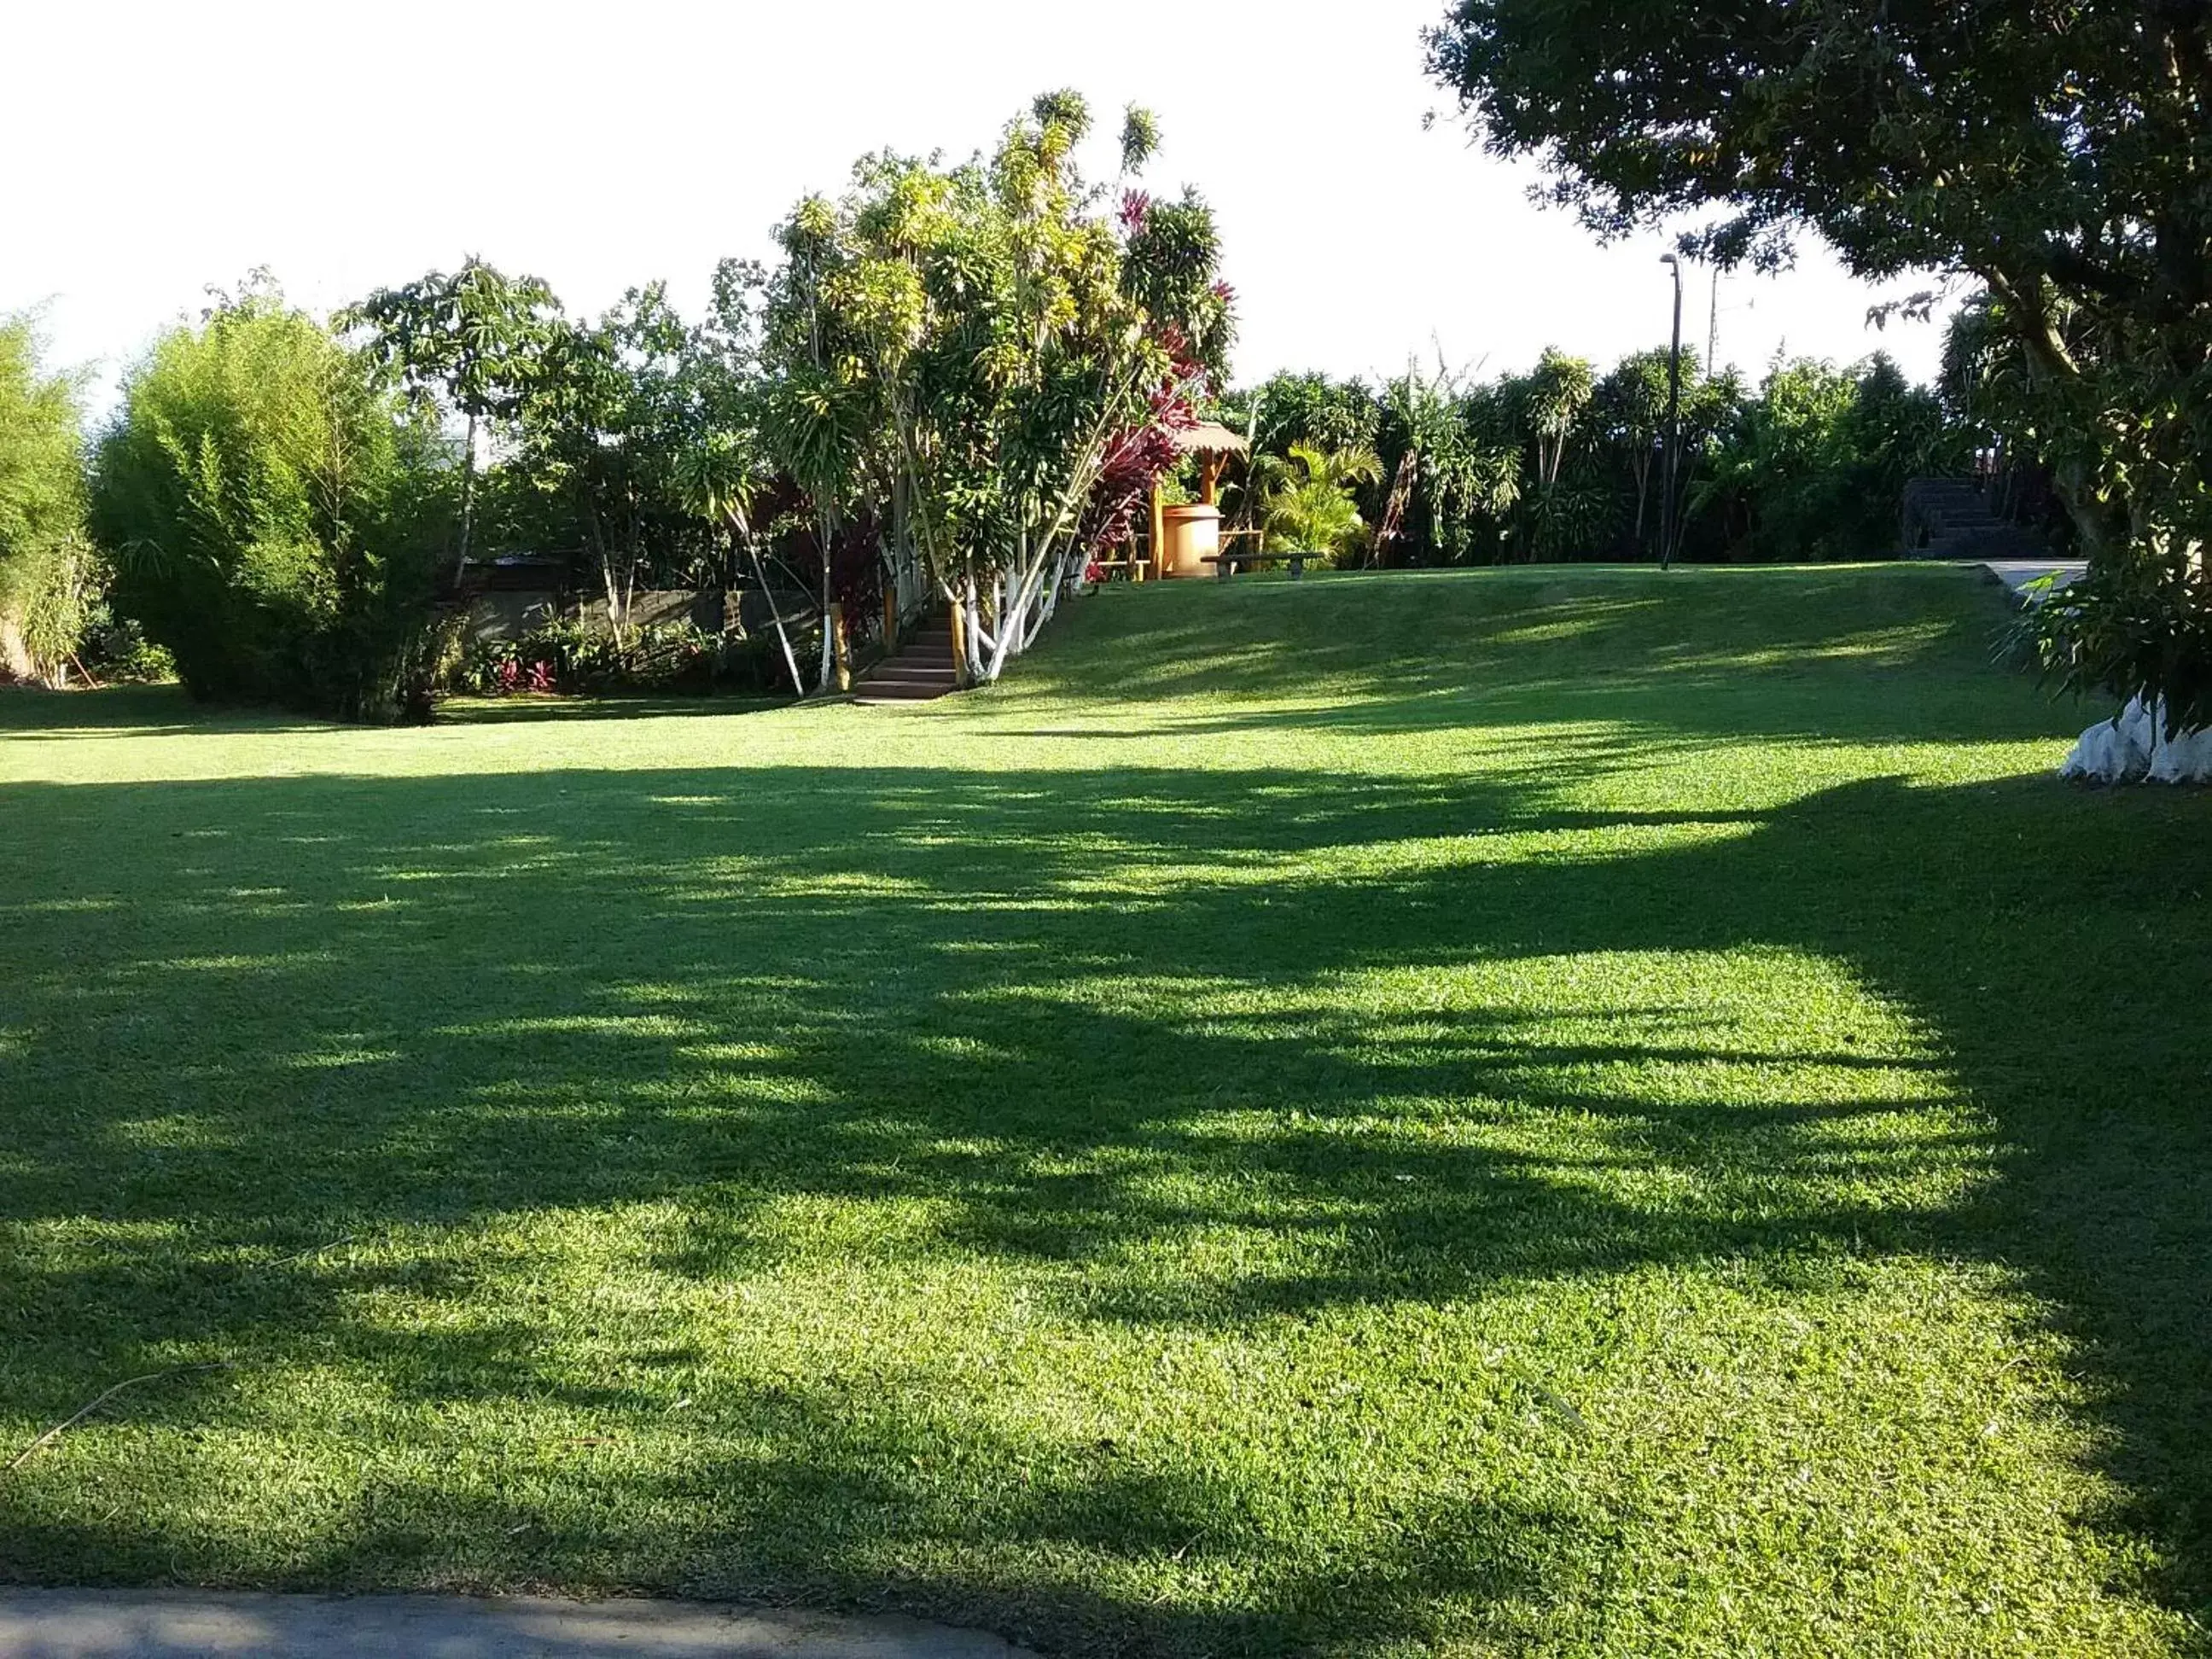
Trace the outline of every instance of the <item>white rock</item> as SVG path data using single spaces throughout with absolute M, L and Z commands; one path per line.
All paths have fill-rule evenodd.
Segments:
M 2212 727 L 2187 732 L 2169 742 L 2161 733 L 2158 736 L 2148 775 L 2152 781 L 2172 784 L 2212 782 Z
M 2087 781 L 2117 785 L 2148 780 L 2170 783 L 2212 781 L 2212 728 L 2196 730 L 2170 742 L 2164 737 L 2162 713 L 2147 706 L 2141 698 L 2134 700 L 2112 720 L 2100 723 L 2085 733 L 2061 769 L 2061 776 Z

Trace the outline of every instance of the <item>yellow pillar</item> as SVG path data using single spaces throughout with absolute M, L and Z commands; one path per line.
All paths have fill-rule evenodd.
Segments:
M 1164 556 L 1165 535 L 1164 504 L 1160 485 L 1156 478 L 1152 487 L 1150 499 L 1150 526 L 1151 544 L 1148 550 L 1152 574 L 1158 576 L 1165 576 Z M 1134 574 L 1141 580 L 1143 573 L 1139 571 Z

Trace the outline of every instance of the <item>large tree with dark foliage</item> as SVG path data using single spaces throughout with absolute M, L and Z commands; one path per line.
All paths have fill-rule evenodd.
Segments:
M 2212 0 L 1462 0 L 1429 38 L 1431 71 L 1457 93 L 1494 154 L 1540 160 L 1553 197 L 1608 236 L 1655 223 L 1687 224 L 1686 248 L 1723 263 L 1784 263 L 1794 234 L 1810 225 L 1868 278 L 1919 270 L 1978 279 L 2033 370 L 2033 393 L 2024 430 L 2051 471 L 2093 567 L 2092 580 L 2050 612 L 2051 661 L 2076 685 L 2163 698 L 2173 727 L 2212 722 L 2212 598 L 2202 555 L 2212 523 L 2204 459 L 2212 445 Z

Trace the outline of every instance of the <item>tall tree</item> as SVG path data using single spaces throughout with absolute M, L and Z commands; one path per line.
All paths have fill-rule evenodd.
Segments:
M 1644 550 L 1652 482 L 1667 430 L 1670 380 L 1670 354 L 1665 348 L 1633 354 L 1625 358 L 1597 384 L 1594 399 L 1596 417 L 1623 457 L 1635 486 L 1634 539 L 1638 551 Z M 1695 363 L 1685 358 L 1685 380 L 1694 375 Z
M 632 604 L 641 576 L 691 510 L 678 475 L 681 459 L 693 443 L 699 418 L 700 368 L 690 331 L 669 304 L 663 283 L 630 289 L 594 324 L 557 319 L 544 326 L 527 377 L 519 380 L 510 411 L 520 463 L 535 487 L 568 500 L 590 550 L 617 639 L 630 634 Z
M 1231 331 L 1231 294 L 1218 281 L 1218 236 L 1212 214 L 1194 195 L 1158 203 L 1125 187 L 1118 213 L 1102 210 L 1113 191 L 1086 179 L 1076 160 L 1091 118 L 1079 95 L 1048 93 L 1006 129 L 989 160 L 954 169 L 891 155 L 864 160 L 846 197 L 803 201 L 782 232 L 784 259 L 766 289 L 763 356 L 775 386 L 769 446 L 817 504 L 848 517 L 864 501 L 879 522 L 903 521 L 935 589 L 963 615 L 970 673 L 991 679 L 1036 635 L 1091 535 L 1127 518 L 1096 511 L 1102 490 L 1129 500 L 1133 461 L 1157 465 L 1166 449 L 1145 435 L 1189 416 L 1191 400 L 1218 381 Z M 1157 125 L 1133 109 L 1125 120 L 1120 154 L 1124 185 L 1157 143 Z
M 514 417 L 559 330 L 559 304 L 547 284 L 532 276 L 510 276 L 473 255 L 453 273 L 433 271 L 400 288 L 380 289 L 337 316 L 339 327 L 365 332 L 368 353 L 393 380 L 424 406 L 457 414 L 464 422 L 462 495 L 457 560 L 466 561 L 473 536 L 481 430 L 489 422 Z

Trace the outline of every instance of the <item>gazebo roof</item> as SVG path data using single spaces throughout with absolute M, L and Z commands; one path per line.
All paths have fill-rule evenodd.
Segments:
M 1225 426 L 1213 422 L 1202 422 L 1191 428 L 1176 432 L 1176 441 L 1178 448 L 1187 453 L 1210 454 L 1244 453 L 1250 447 L 1246 439 Z

